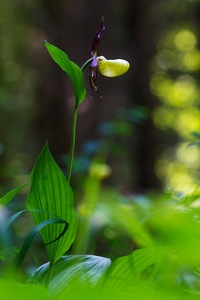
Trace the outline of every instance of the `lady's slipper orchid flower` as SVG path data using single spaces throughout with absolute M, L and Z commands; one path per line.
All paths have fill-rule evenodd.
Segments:
M 116 77 L 121 75 L 128 71 L 130 65 L 127 61 L 122 59 L 108 60 L 103 56 L 97 56 L 97 50 L 101 36 L 102 32 L 105 30 L 105 26 L 102 18 L 101 22 L 100 23 L 100 27 L 98 31 L 96 32 L 92 46 L 91 56 L 93 57 L 92 62 L 90 65 L 90 83 L 92 90 L 92 96 L 96 93 L 100 95 L 101 99 L 102 97 L 98 88 L 96 84 L 97 78 L 97 68 L 101 74 L 108 77 Z

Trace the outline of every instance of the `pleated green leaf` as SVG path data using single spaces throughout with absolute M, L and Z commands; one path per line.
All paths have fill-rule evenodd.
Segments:
M 120 293 L 124 293 L 134 290 L 136 285 L 140 284 L 139 280 L 141 275 L 147 268 L 151 266 L 155 266 L 155 270 L 157 269 L 157 265 L 161 262 L 163 251 L 161 248 L 148 247 L 150 248 L 139 249 L 135 251 L 131 254 L 123 257 L 118 258 L 117 260 L 113 262 L 102 277 L 98 284 L 99 289 L 103 291 L 103 289 L 105 294 L 110 294 L 111 296 L 115 295 L 119 295 Z M 149 280 L 151 280 L 151 274 Z
M 65 224 L 52 224 L 41 229 L 40 233 L 46 246 L 50 261 L 53 263 L 68 250 L 75 238 L 77 223 L 77 217 L 74 209 L 73 200 L 73 192 L 63 173 L 53 158 L 50 152 L 47 144 L 46 144 L 37 159 L 31 175 L 31 188 L 29 193 L 27 206 L 33 216 L 35 224 L 36 225 L 48 219 L 57 218 L 61 219 L 67 222 L 69 227 L 64 235 L 58 240 L 55 239 L 62 234 Z M 55 243 L 49 243 L 55 240 Z
M 59 259 L 56 263 L 53 271 L 52 278 L 49 284 L 49 291 L 50 299 L 62 300 L 69 299 L 97 299 L 97 294 L 93 297 L 94 288 L 102 274 L 107 270 L 111 263 L 110 259 L 108 258 L 92 255 L 72 255 L 70 256 L 64 256 Z M 49 263 L 46 263 L 38 268 L 30 280 L 30 282 L 36 282 L 41 284 L 45 284 L 48 275 L 49 267 Z
M 66 53 L 61 50 L 55 46 L 45 41 L 45 45 L 49 53 L 52 58 L 60 67 L 63 71 L 67 73 L 67 75 L 71 78 L 74 90 L 74 92 L 76 100 L 76 105 L 79 105 L 85 98 L 86 94 L 86 90 L 84 80 L 84 76 L 82 71 L 81 68 L 69 59 Z

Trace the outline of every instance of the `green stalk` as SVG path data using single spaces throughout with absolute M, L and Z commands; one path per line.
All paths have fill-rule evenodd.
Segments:
M 71 176 L 73 164 L 74 156 L 75 145 L 76 133 L 77 118 L 78 108 L 80 106 L 76 105 L 75 105 L 73 113 L 72 129 L 71 142 L 70 151 L 69 162 L 67 176 L 68 183 L 70 183 Z
M 55 262 L 51 263 L 53 262 L 50 262 L 49 268 L 47 272 L 47 275 L 45 283 L 46 288 L 48 288 L 51 280 L 52 278 L 53 273 L 55 265 Z
M 72 171 L 74 156 L 75 145 L 76 135 L 77 117 L 78 110 L 79 106 L 78 104 L 75 104 L 73 113 L 72 130 L 71 140 L 70 151 L 69 162 L 67 176 L 68 183 L 70 183 Z M 83 64 L 81 68 L 82 72 L 84 72 L 86 68 L 90 65 L 93 59 L 93 57 L 91 57 Z
M 92 63 L 93 59 L 93 57 L 90 58 L 82 65 L 81 70 L 84 72 L 87 67 Z

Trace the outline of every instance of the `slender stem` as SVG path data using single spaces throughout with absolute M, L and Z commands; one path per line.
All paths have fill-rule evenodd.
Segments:
M 70 184 L 72 170 L 74 157 L 75 144 L 76 134 L 77 117 L 78 109 L 79 105 L 75 104 L 74 110 L 73 113 L 72 130 L 71 140 L 70 151 L 69 162 L 67 175 L 67 179 Z M 90 65 L 93 59 L 93 57 L 91 57 L 83 64 L 81 68 L 82 72 L 84 72 L 86 68 Z
M 55 265 L 55 263 L 50 262 L 49 268 L 47 272 L 46 282 L 45 283 L 46 288 L 50 287 L 49 286 L 50 281 L 51 281 Z
M 67 175 L 67 179 L 70 184 L 70 182 L 71 176 L 73 164 L 74 156 L 75 145 L 76 133 L 77 117 L 78 109 L 78 105 L 75 105 L 73 114 L 72 129 L 71 142 L 70 151 L 69 162 Z

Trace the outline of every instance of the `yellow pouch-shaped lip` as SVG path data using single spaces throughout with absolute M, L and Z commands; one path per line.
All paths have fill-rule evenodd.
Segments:
M 130 65 L 126 60 L 122 59 L 113 59 L 107 60 L 104 56 L 100 56 L 97 58 L 98 62 L 98 69 L 101 74 L 108 77 L 116 77 L 122 75 L 127 72 L 130 66 Z

